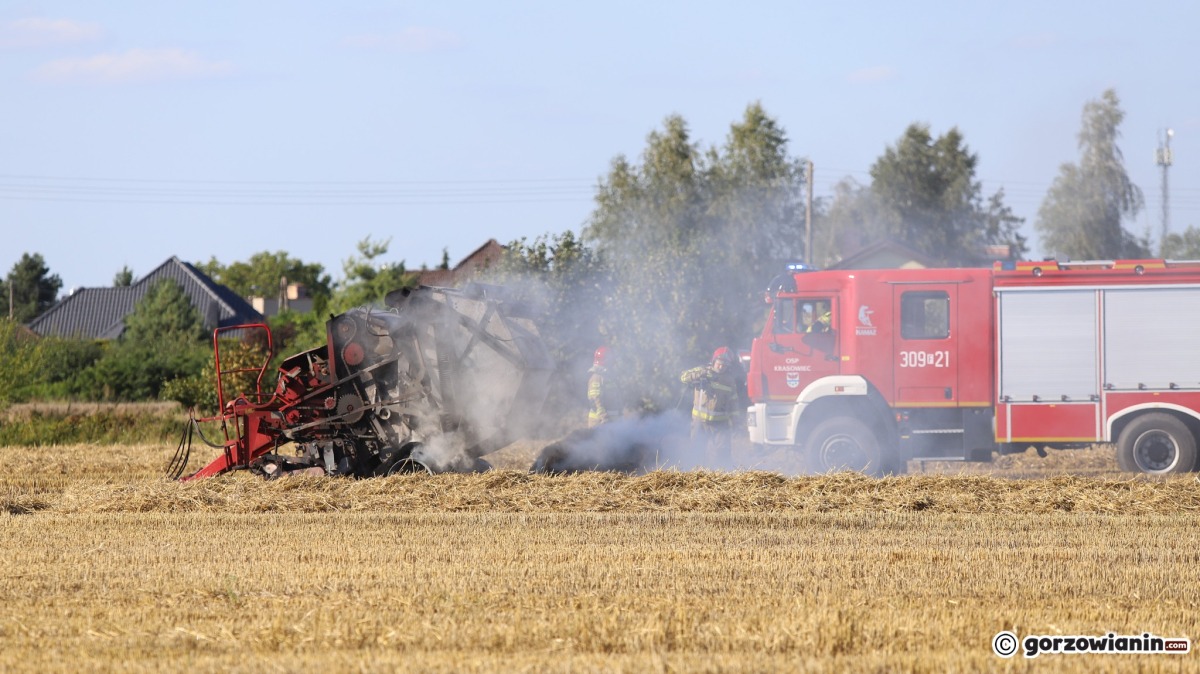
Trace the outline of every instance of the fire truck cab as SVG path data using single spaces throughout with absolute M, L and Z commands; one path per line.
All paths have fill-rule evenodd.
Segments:
M 747 413 L 751 441 L 760 445 L 796 447 L 814 470 L 853 469 L 878 474 L 903 471 L 909 459 L 990 461 L 993 453 L 1116 442 L 1122 469 L 1154 474 L 1194 470 L 1200 419 L 1200 360 L 1194 352 L 1200 339 L 1200 266 L 1157 259 L 1090 263 L 1024 262 L 989 269 L 790 270 L 773 281 L 766 296 L 771 308 L 762 333 L 752 344 L 747 384 L 752 404 Z

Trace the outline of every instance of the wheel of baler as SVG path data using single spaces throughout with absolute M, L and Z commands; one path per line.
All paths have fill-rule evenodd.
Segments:
M 419 473 L 423 472 L 429 474 L 433 474 L 428 466 L 411 458 L 414 451 L 423 445 L 418 442 L 406 442 L 397 449 L 385 451 L 381 455 L 381 463 L 374 471 L 377 476 L 386 476 L 398 474 Z
M 391 475 L 417 473 L 433 474 L 431 470 L 423 464 L 410 458 L 406 458 L 393 462 L 387 469 L 385 475 Z

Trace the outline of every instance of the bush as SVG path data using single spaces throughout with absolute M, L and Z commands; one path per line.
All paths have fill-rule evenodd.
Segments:
M 255 392 L 257 374 L 266 357 L 265 344 L 252 338 L 240 340 L 232 339 L 223 341 L 220 347 L 221 351 L 222 368 L 226 373 L 223 379 L 225 397 L 227 401 L 240 394 L 249 394 Z M 210 357 L 206 362 L 199 373 L 174 377 L 161 386 L 159 393 L 162 399 L 173 400 L 188 408 L 194 408 L 204 415 L 215 413 L 218 405 L 216 383 L 215 359 Z M 275 381 L 274 370 L 269 363 L 261 384 L 265 394 L 270 392 Z
M 0 446 L 38 446 L 88 443 L 105 444 L 128 444 L 173 442 L 179 437 L 181 414 L 160 412 L 152 413 L 119 409 L 88 411 L 70 411 L 69 407 L 63 411 L 51 411 L 33 410 L 23 415 L 7 414 L 0 421 Z
M 177 378 L 192 376 L 202 371 L 205 362 L 210 360 L 209 351 L 203 344 L 172 344 L 166 340 L 158 345 L 129 342 L 117 342 L 91 367 L 79 374 L 73 393 L 88 400 L 107 401 L 137 401 L 158 399 L 165 383 Z
M 23 390 L 37 379 L 42 370 L 42 354 L 38 348 L 39 337 L 19 324 L 9 319 L 0 319 L 0 402 L 9 402 L 25 400 Z
M 194 409 L 202 415 L 209 415 L 215 413 L 217 405 L 217 395 L 213 378 L 206 373 L 184 377 L 177 377 L 165 383 L 160 392 L 162 399 L 178 402 L 185 408 Z
M 20 401 L 67 399 L 76 397 L 80 386 L 80 376 L 106 353 L 103 344 L 94 340 L 72 339 L 57 337 L 44 337 L 37 342 L 37 358 L 38 368 L 30 378 L 16 387 L 14 399 Z

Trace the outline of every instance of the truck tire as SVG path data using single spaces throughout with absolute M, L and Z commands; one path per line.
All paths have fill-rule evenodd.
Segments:
M 854 417 L 835 417 L 819 423 L 810 436 L 807 445 L 807 453 L 811 469 L 821 473 L 848 470 L 863 472 L 868 475 L 879 476 L 886 472 L 879 440 L 868 426 Z
M 1134 419 L 1120 433 L 1117 445 L 1118 462 L 1123 471 L 1161 475 L 1188 472 L 1194 469 L 1196 462 L 1196 440 L 1186 425 L 1176 417 L 1165 413 L 1149 413 Z

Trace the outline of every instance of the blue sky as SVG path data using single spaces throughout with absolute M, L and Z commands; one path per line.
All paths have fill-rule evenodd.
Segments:
M 1146 208 L 1128 228 L 1157 237 L 1161 222 L 1161 172 L 1153 157 L 1163 130 L 1173 127 L 1170 201 L 1171 231 L 1200 224 L 1200 92 L 1193 45 L 1200 5 L 1184 2 L 861 2 L 855 3 L 565 2 L 126 2 L 0 1 L 0 224 L 0 274 L 5 274 L 24 252 L 38 252 L 69 288 L 107 285 L 126 264 L 140 277 L 173 254 L 187 261 L 238 261 L 267 249 L 323 264 L 336 280 L 361 239 L 391 240 L 387 258 L 414 267 L 439 264 L 445 247 L 454 262 L 491 237 L 503 241 L 580 228 L 591 212 L 593 187 L 619 153 L 637 159 L 649 134 L 671 113 L 683 115 L 701 145 L 719 144 L 750 102 L 760 101 L 789 133 L 791 154 L 813 160 L 818 197 L 847 175 L 866 183 L 869 167 L 911 122 L 926 122 L 937 135 L 957 126 L 977 157 L 986 195 L 1002 187 L 1040 255 L 1032 226 L 1039 206 L 1061 163 L 1078 161 L 1076 139 L 1083 105 L 1114 87 L 1126 113 L 1120 144 L 1129 174 L 1145 193 Z

